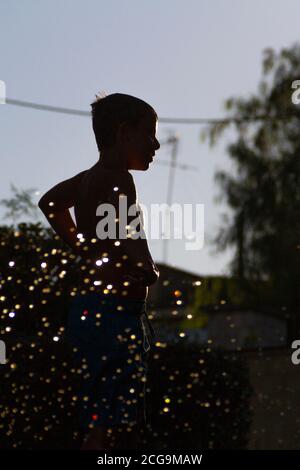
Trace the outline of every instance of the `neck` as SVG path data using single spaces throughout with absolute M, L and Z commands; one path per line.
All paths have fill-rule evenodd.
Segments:
M 117 150 L 118 149 L 113 148 L 109 148 L 109 149 L 102 150 L 100 154 L 98 164 L 103 167 L 107 169 L 114 170 L 123 171 L 127 171 L 128 169 L 126 164 L 126 160 L 122 153 Z

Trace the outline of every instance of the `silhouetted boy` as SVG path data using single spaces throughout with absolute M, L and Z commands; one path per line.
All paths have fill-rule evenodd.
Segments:
M 86 265 L 84 272 L 84 282 L 87 289 L 74 297 L 71 302 L 67 329 L 67 337 L 74 348 L 75 359 L 82 366 L 82 385 L 79 395 L 81 412 L 80 423 L 87 436 L 81 449 L 107 449 L 119 431 L 120 439 L 115 445 L 123 448 L 135 446 L 137 437 L 142 425 L 146 421 L 145 402 L 145 388 L 147 365 L 146 354 L 150 347 L 145 325 L 154 333 L 147 316 L 146 303 L 148 287 L 157 281 L 159 274 L 148 248 L 146 237 L 135 238 L 131 223 L 140 216 L 139 232 L 144 234 L 141 214 L 139 207 L 133 178 L 128 169 L 147 171 L 155 153 L 160 146 L 156 138 L 157 116 L 153 108 L 145 102 L 130 95 L 116 93 L 103 97 L 98 97 L 92 104 L 92 122 L 100 157 L 95 165 L 71 178 L 56 185 L 40 199 L 39 206 L 55 231 L 72 249 Z M 115 227 L 109 227 L 107 239 L 103 223 L 105 215 L 101 208 L 104 203 L 115 209 Z M 137 208 L 135 215 L 127 218 L 125 227 L 119 204 L 121 198 L 126 198 L 128 208 L 133 205 Z M 74 206 L 76 226 L 68 210 Z M 125 230 L 128 238 L 118 237 Z

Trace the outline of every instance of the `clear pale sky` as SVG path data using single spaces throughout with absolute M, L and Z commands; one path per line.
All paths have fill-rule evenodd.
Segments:
M 5 80 L 8 98 L 89 111 L 91 102 L 98 91 L 127 93 L 142 98 L 153 106 L 160 117 L 199 117 L 203 118 L 224 117 L 223 102 L 230 96 L 246 96 L 255 91 L 261 75 L 262 50 L 272 46 L 276 51 L 292 45 L 299 38 L 300 3 L 296 0 L 100 0 L 23 0 L 1 0 L 0 5 L 0 80 Z M 51 113 L 7 105 L 0 105 L 0 153 L 1 157 L 0 198 L 10 197 L 10 182 L 23 189 L 35 188 L 43 193 L 55 184 L 93 165 L 99 157 L 89 118 Z M 217 205 L 213 198 L 219 193 L 213 178 L 215 170 L 222 168 L 232 169 L 225 147 L 236 136 L 232 130 L 212 149 L 199 141 L 201 125 L 177 125 L 158 123 L 158 137 L 162 142 L 172 131 L 180 135 L 178 163 L 185 163 L 199 167 L 199 172 L 176 170 L 173 203 L 203 203 L 205 208 L 205 245 L 200 251 L 185 251 L 184 241 L 169 241 L 169 264 L 200 274 L 225 274 L 232 252 L 228 251 L 215 256 L 208 240 L 215 235 L 221 222 L 220 214 L 227 210 L 226 206 Z M 166 201 L 169 167 L 154 162 L 147 172 L 132 171 L 136 183 L 140 201 L 148 207 L 151 202 L 162 203 Z M 148 241 L 155 261 L 162 261 L 162 241 Z M 170 148 L 162 145 L 157 154 L 157 160 L 170 160 Z

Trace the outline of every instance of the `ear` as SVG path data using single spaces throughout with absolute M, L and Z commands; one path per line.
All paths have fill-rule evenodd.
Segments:
M 124 142 L 132 142 L 136 138 L 135 134 L 136 130 L 134 126 L 131 125 L 126 122 L 121 122 L 118 128 L 117 134 L 117 138 Z
M 131 138 L 132 130 L 130 126 L 125 122 L 121 122 L 118 128 L 117 133 L 117 139 L 123 141 L 127 141 Z

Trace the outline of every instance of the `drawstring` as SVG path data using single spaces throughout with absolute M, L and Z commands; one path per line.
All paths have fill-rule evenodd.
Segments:
M 130 311 L 136 315 L 137 313 L 140 315 L 143 331 L 144 333 L 143 346 L 146 353 L 151 347 L 148 339 L 148 335 L 146 329 L 143 319 L 145 319 L 149 331 L 151 336 L 151 344 L 155 344 L 156 335 L 147 313 L 147 304 L 146 300 L 144 301 L 123 300 L 121 301 L 114 298 L 110 298 L 108 295 L 104 297 L 98 294 L 97 293 L 97 298 L 103 302 L 112 305 L 113 307 L 116 305 L 123 304 L 126 310 Z M 148 344 L 148 347 L 146 347 L 146 340 Z
M 150 345 L 147 334 L 145 326 L 143 321 L 143 317 L 145 319 L 149 330 L 150 330 L 151 338 L 151 344 L 154 344 L 156 336 L 155 332 L 151 323 L 148 317 L 147 310 L 148 309 L 144 308 L 141 318 L 143 330 L 144 332 L 144 340 L 143 345 L 146 353 L 150 348 L 151 347 Z M 148 346 L 147 349 L 145 343 L 147 339 Z

